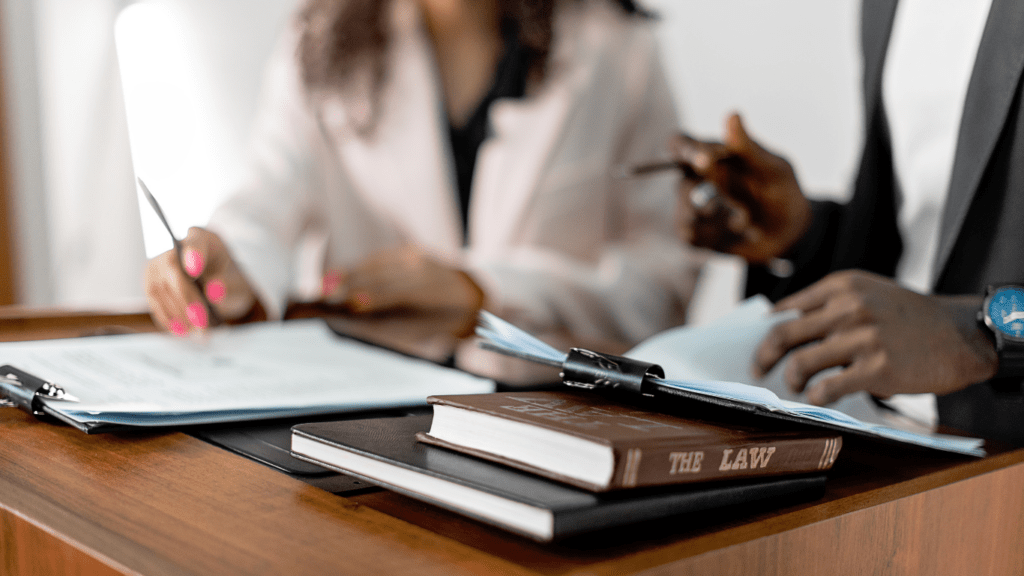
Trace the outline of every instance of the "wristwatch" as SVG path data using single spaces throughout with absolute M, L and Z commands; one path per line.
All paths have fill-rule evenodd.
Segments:
M 979 321 L 993 334 L 999 365 L 996 378 L 1011 377 L 1024 377 L 1024 286 L 1014 285 L 1007 285 L 998 287 L 988 287 L 981 311 L 979 311 Z

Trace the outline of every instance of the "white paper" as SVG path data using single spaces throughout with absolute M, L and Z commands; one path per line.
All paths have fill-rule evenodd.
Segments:
M 755 351 L 762 340 L 775 324 L 795 317 L 795 313 L 770 314 L 771 305 L 762 295 L 747 300 L 730 313 L 709 325 L 677 327 L 653 336 L 626 353 L 627 357 L 658 364 L 665 370 L 666 378 L 658 383 L 697 393 L 755 405 L 766 410 L 787 414 L 901 441 L 948 451 L 974 455 L 984 455 L 983 440 L 935 434 L 925 426 L 890 411 L 878 408 L 866 393 L 851 394 L 826 408 L 805 404 L 801 396 L 790 392 L 782 379 L 785 362 L 781 362 L 763 379 L 755 381 L 750 372 Z M 515 353 L 551 360 L 551 353 L 538 344 L 528 342 L 533 337 L 489 315 L 478 334 L 499 348 Z M 566 355 L 558 353 L 561 362 Z
M 627 356 L 662 365 L 670 379 L 722 381 L 747 384 L 767 389 L 783 401 L 806 402 L 805 395 L 791 392 L 785 384 L 783 378 L 785 359 L 777 364 L 770 373 L 758 380 L 751 375 L 756 349 L 776 324 L 798 317 L 798 313 L 794 311 L 772 314 L 770 302 L 763 296 L 755 296 L 744 301 L 734 310 L 712 323 L 701 326 L 681 326 L 651 337 L 628 352 Z M 864 392 L 846 396 L 829 407 L 866 422 L 888 425 L 892 423 Z M 931 431 L 920 426 L 917 431 Z
M 937 448 L 971 454 L 984 454 L 980 450 L 981 440 L 946 436 L 934 433 L 934 422 L 917 421 L 892 410 L 881 408 L 864 391 L 848 395 L 825 408 L 807 405 L 805 395 L 792 393 L 783 381 L 786 359 L 781 360 L 764 378 L 755 379 L 750 372 L 757 348 L 774 325 L 798 317 L 796 311 L 771 314 L 771 303 L 763 296 L 756 296 L 744 301 L 735 309 L 715 322 L 702 326 L 683 326 L 660 333 L 643 342 L 628 352 L 625 356 L 659 364 L 664 368 L 670 384 L 691 390 L 757 404 L 767 409 L 799 415 L 891 438 Z M 820 378 L 831 372 L 824 372 L 815 378 Z M 918 395 L 905 395 L 909 399 Z
M 321 320 L 258 323 L 239 327 L 215 329 L 202 342 L 157 333 L 0 344 L 0 365 L 7 364 L 59 385 L 80 401 L 48 403 L 78 421 L 125 423 L 137 425 L 170 425 L 425 404 L 425 397 L 434 394 L 460 394 L 493 392 L 495 382 L 336 336 Z

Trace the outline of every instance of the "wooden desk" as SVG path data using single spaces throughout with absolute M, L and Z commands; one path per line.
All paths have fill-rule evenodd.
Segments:
M 554 574 L 779 574 L 1019 574 L 1024 568 L 1024 451 L 1009 451 L 978 460 L 913 451 L 879 450 L 878 446 L 847 442 L 822 500 L 774 509 L 762 508 L 690 515 L 550 546 L 539 545 L 383 490 L 348 498 L 335 496 L 181 433 L 88 436 L 70 428 L 41 423 L 15 409 L 0 409 L 0 573 L 11 576 L 66 574 L 224 575 L 243 574 L 299 575 L 304 574 Z M 0 311 L 0 332 L 8 339 L 45 333 L 71 336 L 83 329 L 109 331 L 111 326 L 148 329 L 146 316 L 29 315 Z

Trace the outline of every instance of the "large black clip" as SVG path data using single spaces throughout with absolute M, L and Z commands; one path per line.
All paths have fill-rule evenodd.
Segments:
M 573 348 L 569 353 L 562 367 L 561 377 L 566 385 L 588 389 L 601 388 L 617 389 L 639 394 L 652 395 L 652 378 L 664 378 L 665 374 L 661 366 L 628 358 L 594 352 L 589 350 Z
M 40 416 L 45 414 L 44 401 L 50 399 L 54 400 L 77 401 L 75 398 L 65 393 L 61 387 L 8 365 L 0 366 L 0 406 L 17 407 L 33 415 Z

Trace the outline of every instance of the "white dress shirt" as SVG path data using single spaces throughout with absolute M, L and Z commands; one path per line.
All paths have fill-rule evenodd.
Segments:
M 992 0 L 900 0 L 895 17 L 883 74 L 882 94 L 890 133 L 894 169 L 899 189 L 898 222 L 904 248 L 896 276 L 901 285 L 924 294 L 931 293 L 941 220 L 952 172 L 963 107 L 974 63 Z M 938 421 L 934 394 L 895 395 L 888 403 L 906 415 L 933 426 Z

